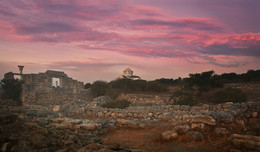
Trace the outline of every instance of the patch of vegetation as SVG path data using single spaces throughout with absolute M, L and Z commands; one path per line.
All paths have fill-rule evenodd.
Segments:
M 160 83 L 161 82 L 151 81 L 139 80 L 123 79 L 119 79 L 117 80 L 112 81 L 108 84 L 112 87 L 110 88 L 118 89 L 123 93 L 139 93 L 146 92 L 157 93 L 166 92 L 168 91 L 168 87 L 167 86 Z
M 20 99 L 22 91 L 22 87 L 23 81 L 21 81 L 17 79 L 2 79 L 0 83 L 1 86 L 3 90 L 2 89 L 2 93 L 1 97 L 4 99 L 10 99 L 16 101 L 17 101 L 18 105 L 19 105 L 23 104 L 21 103 L 21 99 Z
M 194 98 L 192 93 L 188 92 L 185 92 L 180 90 L 175 92 L 174 92 L 171 98 L 174 99 L 174 105 L 192 105 L 190 106 L 194 105 Z
M 211 100 L 212 102 L 217 104 L 220 103 L 231 102 L 238 103 L 245 102 L 247 101 L 247 97 L 245 93 L 240 89 L 232 88 L 230 87 L 219 91 L 215 93 Z
M 84 85 L 84 89 L 89 89 L 91 87 L 91 83 L 87 83 Z
M 167 86 L 155 81 L 136 80 L 126 79 L 117 79 L 119 80 L 115 80 L 108 83 L 104 81 L 96 81 L 91 85 L 92 84 L 85 85 L 85 89 L 86 88 L 89 86 L 90 86 L 91 92 L 93 97 L 96 97 L 105 95 L 109 96 L 113 99 L 115 99 L 122 93 L 158 93 L 167 92 L 168 90 L 168 86 Z
M 205 94 L 213 91 L 217 88 L 223 88 L 223 83 L 234 83 L 254 81 L 260 81 L 260 70 L 250 70 L 243 74 L 229 73 L 225 73 L 221 75 L 217 75 L 213 70 L 200 73 L 189 74 L 189 77 L 186 78 L 170 79 L 163 78 L 152 81 L 141 80 L 121 79 L 114 80 L 108 83 L 104 81 L 96 81 L 92 84 L 88 83 L 83 87 L 87 89 L 90 87 L 93 97 L 96 97 L 106 95 L 115 100 L 120 94 L 125 93 L 125 94 L 132 93 L 167 93 L 175 91 L 177 89 L 183 90 L 181 94 L 177 95 L 174 92 L 173 98 L 177 100 L 175 104 L 182 104 L 193 105 L 195 98 L 197 103 L 201 99 L 202 102 L 206 101 L 210 101 Z M 214 102 L 219 103 L 217 97 L 215 97 Z M 212 97 L 212 94 L 208 94 L 208 95 Z M 226 99 L 221 102 L 226 102 Z
M 208 91 L 212 88 L 219 88 L 223 87 L 223 84 L 219 81 L 218 80 L 218 76 L 213 73 L 216 73 L 212 70 L 213 71 L 208 71 L 200 73 L 193 74 L 189 74 L 189 78 L 187 80 L 189 86 L 192 87 L 199 87 L 197 88 L 201 91 Z
M 94 97 L 102 96 L 105 95 L 106 91 L 108 87 L 108 86 L 107 82 L 98 80 L 98 81 L 93 82 L 93 83 L 90 88 L 91 89 L 91 93 L 93 96 Z
M 220 75 L 221 81 L 224 83 L 232 83 L 245 82 L 256 81 L 260 81 L 260 70 L 248 70 L 247 73 L 238 74 L 234 73 L 225 73 Z
M 113 89 L 110 85 L 106 90 L 105 96 L 106 95 L 110 97 L 110 98 L 115 100 L 121 93 L 121 90 L 114 88 Z
M 167 86 L 155 81 L 151 81 L 147 82 L 146 86 L 146 90 L 145 91 L 149 92 L 153 92 L 158 93 L 167 92 L 168 90 Z
M 127 100 L 112 100 L 114 101 L 109 101 L 103 104 L 102 107 L 107 108 L 117 108 L 124 109 L 128 107 L 129 107 L 129 106 L 131 102 L 130 102 Z

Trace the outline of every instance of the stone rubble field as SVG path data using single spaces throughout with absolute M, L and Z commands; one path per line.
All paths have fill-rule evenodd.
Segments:
M 0 132 L 1 152 L 16 151 L 43 151 L 53 151 L 60 152 L 73 151 L 77 152 L 94 151 L 106 152 L 113 151 L 131 152 L 154 151 L 178 151 L 171 147 L 175 144 L 182 143 L 193 144 L 189 150 L 185 146 L 180 150 L 187 151 L 192 150 L 192 146 L 203 144 L 198 151 L 231 151 L 235 152 L 251 151 L 253 152 L 260 151 L 260 102 L 233 103 L 231 102 L 215 105 L 189 106 L 185 106 L 161 104 L 133 104 L 129 107 L 125 109 L 116 109 L 102 108 L 99 103 L 105 102 L 106 97 L 99 97 L 91 101 L 80 101 L 67 103 L 63 105 L 50 106 L 28 105 L 21 107 L 6 105 L 2 105 L 0 111 Z M 145 146 L 127 145 L 133 142 L 131 136 L 135 138 L 134 133 L 143 132 L 154 136 L 147 140 L 152 141 Z M 121 140 L 119 136 L 114 135 L 119 131 L 124 131 L 130 134 L 128 141 Z

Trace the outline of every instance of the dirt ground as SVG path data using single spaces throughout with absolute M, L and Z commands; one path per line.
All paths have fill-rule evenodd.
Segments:
M 213 135 L 204 135 L 204 139 L 198 142 L 194 141 L 189 141 L 183 136 L 174 141 L 168 141 L 166 142 L 161 140 L 160 136 L 162 132 L 171 129 L 171 124 L 160 123 L 158 126 L 158 124 L 146 129 L 130 129 L 124 128 L 115 130 L 111 130 L 101 136 L 105 138 L 111 138 L 119 142 L 122 147 L 137 149 L 143 149 L 148 150 L 152 152 L 228 152 L 232 149 L 236 149 L 227 141 L 227 137 L 217 137 Z

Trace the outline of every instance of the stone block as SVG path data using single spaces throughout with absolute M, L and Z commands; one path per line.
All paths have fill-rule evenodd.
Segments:
M 192 118 L 191 123 L 203 123 L 209 125 L 216 125 L 216 120 L 210 116 L 204 115 L 199 115 L 201 116 L 196 116 Z
M 174 130 L 168 130 L 164 132 L 161 134 L 161 136 L 163 141 L 167 141 L 175 139 L 179 138 L 178 137 L 178 133 Z
M 258 136 L 245 135 L 237 134 L 232 134 L 229 139 L 233 144 L 235 147 L 240 148 L 246 148 L 248 150 L 253 150 L 260 151 L 260 137 Z
M 204 130 L 205 128 L 205 124 L 203 123 L 192 123 L 191 125 L 191 129 L 196 130 Z
M 174 129 L 178 134 L 183 134 L 187 133 L 190 129 L 190 126 L 188 125 L 177 125 L 179 126 L 175 126 Z

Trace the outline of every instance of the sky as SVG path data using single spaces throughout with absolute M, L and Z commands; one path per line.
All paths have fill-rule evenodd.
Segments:
M 110 81 L 115 79 L 122 74 L 125 68 L 130 67 L 135 74 L 146 80 L 152 80 L 160 78 L 171 78 L 186 77 L 191 73 L 198 73 L 213 70 L 218 74 L 231 72 L 244 73 L 251 69 L 255 70 L 260 69 L 260 0 L 254 0 L 129 0 L 14 0 L 0 0 L 0 79 L 9 71 L 18 72 L 18 65 L 24 65 L 24 73 L 37 73 L 51 70 L 64 71 L 68 76 L 86 83 L 101 80 Z

